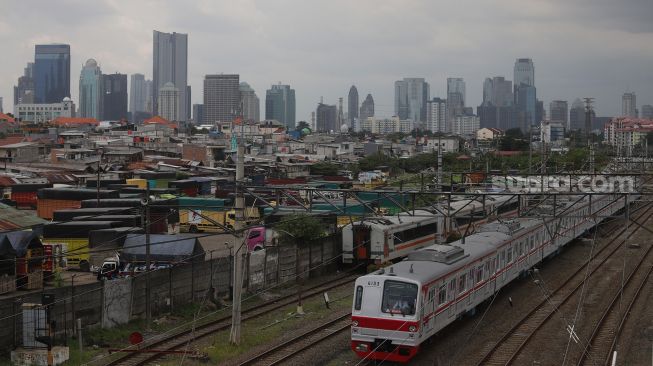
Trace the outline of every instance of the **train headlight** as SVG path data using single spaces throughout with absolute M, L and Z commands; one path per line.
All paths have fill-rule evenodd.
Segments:
M 367 352 L 368 350 L 368 345 L 365 343 L 358 343 L 360 344 L 356 345 L 356 351 L 363 352 Z
M 412 332 L 416 332 L 417 328 L 417 327 L 413 325 L 409 327 L 409 331 Z
M 353 328 L 354 327 L 358 327 L 358 321 L 354 320 L 352 323 Z

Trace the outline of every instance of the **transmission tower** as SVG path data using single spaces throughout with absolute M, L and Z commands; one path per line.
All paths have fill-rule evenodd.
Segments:
M 592 121 L 592 117 L 594 98 L 592 97 L 586 97 L 585 99 L 584 97 L 585 107 L 585 133 L 587 144 L 589 145 L 592 143 L 591 136 Z

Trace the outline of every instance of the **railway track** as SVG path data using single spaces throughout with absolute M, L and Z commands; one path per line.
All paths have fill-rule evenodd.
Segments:
M 609 305 L 605 308 L 599 321 L 595 326 L 581 355 L 577 357 L 576 364 L 580 366 L 584 364 L 607 364 L 611 356 L 623 326 L 629 315 L 632 307 L 638 298 L 641 292 L 648 280 L 653 269 L 653 265 L 647 264 L 647 260 L 653 248 L 650 244 L 648 249 L 638 262 L 636 266 L 625 280 L 623 286 L 623 291 L 617 291 L 614 295 Z M 620 308 L 620 304 L 626 306 Z
M 120 356 L 120 357 L 103 364 L 107 366 L 128 366 L 145 365 L 162 356 L 161 351 L 175 351 L 198 339 L 231 327 L 231 316 L 229 315 L 197 325 L 194 329 L 191 328 L 159 337 L 154 337 L 138 345 L 137 352 L 133 352 L 136 348 L 130 347 L 124 351 L 131 351 Z M 258 318 L 273 311 L 297 302 L 297 295 L 293 294 L 259 304 L 242 311 L 242 321 Z M 358 276 L 354 274 L 350 274 L 309 288 L 302 291 L 302 298 L 309 298 L 322 295 L 325 291 L 352 283 Z M 158 352 L 150 352 L 154 349 Z
M 257 355 L 239 364 L 240 366 L 259 365 L 267 365 L 265 366 L 279 365 L 286 362 L 319 343 L 349 329 L 351 325 L 351 312 L 346 312 L 334 319 L 324 323 L 310 330 L 300 334 Z
M 585 271 L 591 259 L 581 266 L 558 287 L 550 293 L 548 297 L 543 300 L 524 316 L 485 353 L 477 365 L 508 365 L 514 362 L 523 349 L 540 329 L 556 312 L 558 308 L 568 302 L 572 297 L 583 285 L 585 277 Z M 612 257 L 625 242 L 620 240 L 622 234 L 627 231 L 627 227 L 621 230 L 605 245 L 595 255 L 593 260 L 597 262 L 591 270 L 588 276 L 592 276 L 608 259 Z M 643 213 L 637 219 L 645 218 L 645 222 L 653 216 L 653 207 L 650 203 Z M 637 227 L 628 234 L 628 239 L 641 228 Z

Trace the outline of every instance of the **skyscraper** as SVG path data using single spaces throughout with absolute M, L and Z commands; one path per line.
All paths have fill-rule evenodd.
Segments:
M 653 119 L 653 105 L 647 105 L 642 105 L 641 108 L 641 118 L 648 119 Z
M 185 120 L 187 121 L 191 119 L 192 104 L 191 91 L 191 86 L 187 84 L 186 89 L 186 93 L 185 98 L 186 96 L 185 102 L 186 104 L 185 109 L 186 113 Z
M 432 132 L 447 132 L 446 126 L 447 116 L 447 101 L 443 99 L 439 98 L 434 98 L 427 103 L 427 120 L 426 129 Z
M 537 124 L 537 99 L 534 76 L 534 65 L 532 59 L 526 58 L 520 58 L 516 60 L 514 67 L 514 90 L 516 127 L 521 128 L 524 132 L 528 131 L 530 127 Z
M 416 122 L 426 122 L 426 104 L 429 99 L 430 90 L 429 85 L 423 78 L 406 78 L 395 82 L 395 113 L 401 120 L 410 119 Z
M 102 75 L 102 85 L 104 93 L 102 99 L 102 119 L 107 120 L 116 121 L 129 118 L 128 113 L 127 75 L 116 73 L 114 74 Z
M 25 68 L 22 76 L 18 78 L 17 86 L 14 86 L 14 106 L 22 103 L 29 104 L 34 103 L 34 84 L 33 73 L 34 63 L 28 62 Z
M 66 97 L 70 97 L 70 46 L 66 44 L 51 44 L 47 45 L 35 45 L 35 60 L 33 73 L 35 94 L 34 103 L 60 103 Z
M 160 88 L 170 82 L 179 90 L 179 100 L 183 101 L 180 105 L 176 117 L 172 120 L 181 121 L 185 121 L 188 115 L 187 108 L 187 53 L 188 35 L 179 33 L 166 33 L 153 31 L 153 110 L 155 114 L 160 114 L 157 100 Z
M 272 87 L 266 91 L 266 107 L 265 118 L 269 120 L 277 120 L 283 124 L 286 128 L 290 130 L 295 128 L 295 90 L 291 89 L 289 85 L 272 85 Z
M 195 124 L 199 125 L 200 124 L 204 121 L 204 105 L 202 104 L 193 104 L 193 113 L 192 117 Z
M 150 89 L 152 84 L 150 80 L 146 80 L 143 74 L 136 73 L 131 75 L 129 99 L 129 111 L 131 115 L 131 119 L 136 122 L 137 118 L 137 114 L 140 112 L 147 112 L 151 113 L 151 110 L 148 111 L 148 98 L 150 98 L 150 104 L 151 102 L 151 91 Z
M 181 103 L 180 96 L 180 90 L 171 82 L 167 82 L 163 87 L 159 89 L 158 95 L 159 111 L 159 116 L 169 121 L 177 121 L 176 117 L 179 117 L 179 112 Z
M 102 105 L 104 93 L 102 85 L 102 73 L 95 59 L 89 59 L 82 68 L 79 81 L 79 112 L 81 117 L 90 118 L 94 118 L 98 120 L 102 119 Z
M 361 104 L 359 116 L 359 121 L 363 121 L 367 119 L 369 117 L 373 117 L 375 114 L 375 107 L 373 98 L 371 94 L 368 94 L 362 104 Z
M 487 127 L 505 129 L 512 127 L 513 105 L 514 101 L 512 83 L 510 80 L 505 80 L 504 76 L 496 76 L 492 78 L 486 78 L 483 85 L 483 101 L 481 106 L 477 107 L 477 113 L 479 117 L 481 127 Z
M 322 132 L 339 131 L 336 124 L 337 113 L 337 109 L 335 105 L 327 105 L 319 102 L 316 112 L 317 118 L 316 124 L 316 128 L 317 132 Z
M 260 101 L 253 88 L 249 84 L 245 82 L 241 82 L 239 85 L 240 96 L 240 100 L 242 112 L 242 116 L 244 120 L 249 121 L 260 122 Z
M 585 110 L 584 105 L 581 99 L 576 98 L 572 104 L 569 113 L 569 126 L 570 130 L 585 130 Z
M 355 85 L 352 85 L 349 91 L 348 98 L 348 125 L 353 128 L 355 119 L 359 117 L 359 98 L 357 89 Z
M 553 100 L 555 101 L 550 102 L 549 109 L 549 120 L 553 122 L 561 122 L 566 129 L 570 129 L 568 117 L 569 116 L 568 109 L 568 105 L 567 101 L 557 100 Z
M 213 75 L 206 75 L 204 81 L 204 92 L 203 96 L 204 106 L 204 124 L 213 124 L 217 122 L 232 122 L 236 117 L 241 116 L 240 103 L 239 78 L 239 74 L 215 74 Z
M 447 106 L 446 110 L 447 116 L 446 132 L 452 132 L 452 124 L 455 118 L 455 117 L 464 115 L 463 111 L 465 107 L 466 91 L 466 87 L 463 78 L 447 78 L 447 101 L 446 99 Z
M 635 93 L 628 93 L 628 92 L 623 94 L 622 99 L 622 116 L 637 117 L 637 110 L 636 97 Z

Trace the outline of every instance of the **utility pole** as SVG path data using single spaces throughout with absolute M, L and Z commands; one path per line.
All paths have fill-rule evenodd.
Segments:
M 586 140 L 588 145 L 592 144 L 591 133 L 592 115 L 593 109 L 592 105 L 594 101 L 594 98 L 590 97 L 586 97 L 585 99 L 584 97 L 585 107 L 585 126 Z
M 146 187 L 146 197 L 144 202 L 145 216 L 145 229 L 146 233 L 145 237 L 146 241 L 146 282 L 146 327 L 149 331 L 151 324 L 151 316 L 150 297 L 151 293 L 150 282 L 150 268 L 151 264 L 150 259 L 150 208 L 150 194 L 149 181 Z
M 230 343 L 236 345 L 240 345 L 241 335 L 241 302 L 243 278 L 243 256 L 248 247 L 243 244 L 240 239 L 242 235 L 241 231 L 244 225 L 244 213 L 245 205 L 242 185 L 244 177 L 244 160 L 245 150 L 242 139 L 237 148 L 236 177 L 236 187 L 235 210 L 236 219 L 234 225 L 235 235 L 237 239 L 236 243 L 241 242 L 238 246 L 234 245 L 234 254 L 233 259 L 234 263 L 233 282 L 232 324 L 230 335 Z

